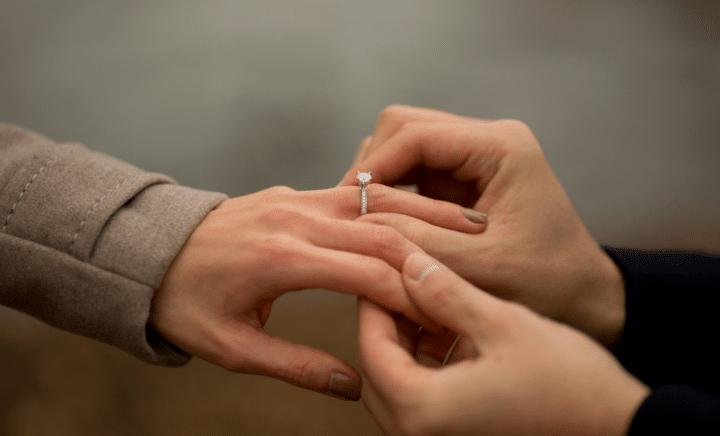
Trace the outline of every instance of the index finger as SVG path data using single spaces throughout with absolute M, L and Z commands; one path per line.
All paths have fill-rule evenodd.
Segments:
M 346 173 L 340 185 L 351 185 L 356 183 L 355 178 L 357 171 L 372 172 L 373 181 L 392 186 L 414 168 L 419 167 L 449 171 L 459 181 L 476 180 L 480 192 L 497 171 L 501 159 L 506 153 L 500 133 L 493 123 L 480 123 L 474 126 L 467 123 L 443 122 L 419 122 L 407 124 L 373 153 Z
M 401 105 L 391 105 L 382 110 L 378 118 L 373 134 L 367 137 L 362 141 L 355 158 L 351 167 L 355 168 L 369 156 L 382 146 L 388 139 L 394 135 L 407 123 L 420 122 L 441 122 L 468 123 L 487 122 L 488 120 L 466 117 L 455 114 L 434 109 Z
M 404 124 L 418 121 L 439 122 L 454 122 L 467 123 L 480 120 L 460 116 L 455 114 L 434 109 L 401 105 L 391 105 L 381 111 L 379 116 L 371 139 L 371 143 L 366 148 L 365 152 L 367 157 L 378 146 L 394 135 Z

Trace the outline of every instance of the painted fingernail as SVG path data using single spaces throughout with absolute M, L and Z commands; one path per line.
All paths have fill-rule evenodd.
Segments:
M 479 212 L 472 209 L 462 208 L 463 215 L 470 221 L 477 224 L 485 224 L 487 221 L 487 214 Z
M 359 380 L 354 379 L 344 374 L 336 372 L 331 375 L 328 390 L 331 393 L 337 396 L 353 401 L 358 401 L 361 396 L 361 388 Z
M 420 282 L 429 274 L 435 271 L 442 269 L 443 267 L 428 257 L 419 253 L 410 254 L 403 271 L 409 278 L 415 281 Z

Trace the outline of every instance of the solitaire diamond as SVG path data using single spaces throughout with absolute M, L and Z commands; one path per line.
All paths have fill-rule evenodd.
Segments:
M 362 184 L 366 184 L 371 181 L 372 177 L 370 172 L 358 172 L 356 177 Z

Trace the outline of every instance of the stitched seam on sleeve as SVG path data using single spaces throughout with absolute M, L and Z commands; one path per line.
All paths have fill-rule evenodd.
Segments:
M 2 231 L 4 233 L 6 233 L 6 230 L 10 222 L 12 216 L 15 211 L 17 206 L 20 202 L 24 196 L 26 192 L 30 186 L 42 172 L 60 157 L 63 153 L 59 153 L 50 160 L 42 167 L 39 170 L 31 179 L 26 185 L 20 194 L 17 200 L 13 206 L 9 214 L 6 218 Z
M 107 192 L 104 196 L 95 203 L 88 212 L 85 217 L 80 224 L 77 231 L 74 236 L 72 242 L 70 246 L 70 250 L 72 250 L 74 246 L 83 227 L 95 209 L 109 196 L 123 185 L 128 182 L 135 178 L 137 174 L 126 179 L 119 183 L 113 188 Z

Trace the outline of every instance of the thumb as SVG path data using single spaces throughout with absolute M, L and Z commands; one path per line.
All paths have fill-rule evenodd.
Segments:
M 262 375 L 278 379 L 302 388 L 316 391 L 334 397 L 354 401 L 360 400 L 361 378 L 354 368 L 340 359 L 323 351 L 310 347 L 293 343 L 282 339 L 271 336 L 261 331 L 250 329 L 245 336 L 237 357 L 241 364 L 234 367 L 227 368 L 233 371 Z
M 423 253 L 415 252 L 408 256 L 403 265 L 403 280 L 408 293 L 411 299 L 420 310 L 431 320 L 454 331 L 467 336 L 476 342 L 489 338 L 502 323 L 500 319 L 503 311 L 503 302 L 472 285 L 428 255 Z

